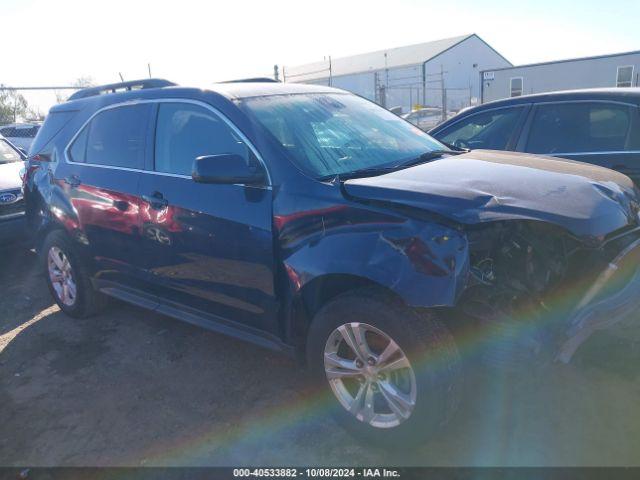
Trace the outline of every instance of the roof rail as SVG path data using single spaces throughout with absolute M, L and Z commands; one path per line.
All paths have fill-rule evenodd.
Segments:
M 129 91 L 141 89 L 158 88 L 171 86 L 175 86 L 176 84 L 167 80 L 154 78 L 149 79 L 143 79 L 91 87 L 82 89 L 72 94 L 67 100 L 75 100 L 110 93 L 116 93 L 121 90 L 125 91 Z
M 232 80 L 220 82 L 218 83 L 280 83 L 279 81 L 268 77 L 257 77 L 253 78 L 249 78 Z

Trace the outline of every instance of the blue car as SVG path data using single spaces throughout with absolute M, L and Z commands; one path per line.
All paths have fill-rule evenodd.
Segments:
M 387 110 L 350 93 L 328 87 L 260 81 L 220 83 L 206 90 L 180 87 L 164 80 L 153 79 L 84 89 L 52 108 L 31 149 L 25 184 L 27 220 L 52 296 L 63 312 L 76 318 L 96 314 L 110 297 L 294 356 L 307 364 L 340 424 L 365 441 L 398 447 L 428 439 L 452 416 L 460 400 L 464 368 L 552 358 L 567 362 L 593 332 L 624 320 L 638 307 L 640 235 L 638 192 L 627 175 L 596 166 L 552 158 L 493 151 L 456 152 Z

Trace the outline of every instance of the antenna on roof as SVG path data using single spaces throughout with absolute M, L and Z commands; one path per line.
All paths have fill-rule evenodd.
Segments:
M 125 81 L 122 74 L 120 73 L 122 72 L 118 72 L 119 76 L 121 80 L 121 82 L 124 82 Z

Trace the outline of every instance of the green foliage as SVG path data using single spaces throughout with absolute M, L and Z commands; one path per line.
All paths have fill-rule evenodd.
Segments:
M 3 124 L 12 123 L 26 116 L 28 112 L 28 105 L 26 99 L 18 92 L 11 90 L 0 90 L 0 125 Z

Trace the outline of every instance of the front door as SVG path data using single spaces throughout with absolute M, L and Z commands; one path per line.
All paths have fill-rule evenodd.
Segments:
M 194 182 L 190 176 L 195 157 L 233 152 L 244 158 L 254 154 L 247 143 L 234 127 L 213 109 L 201 104 L 165 100 L 158 104 L 153 172 L 145 174 L 140 184 L 140 196 L 146 201 L 141 209 L 143 236 L 143 260 L 153 291 L 166 301 L 272 332 L 276 330 L 276 305 L 274 291 L 274 267 L 271 223 L 272 215 L 272 192 L 270 186 L 203 184 Z

